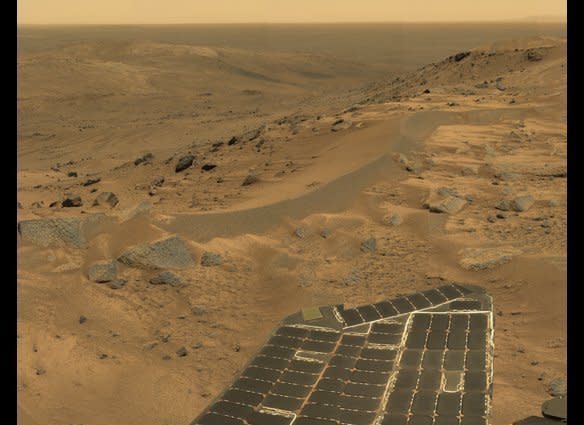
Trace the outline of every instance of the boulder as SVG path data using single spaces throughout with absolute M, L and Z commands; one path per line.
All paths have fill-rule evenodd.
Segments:
M 107 206 L 111 208 L 115 207 L 119 202 L 119 201 L 117 197 L 114 193 L 110 192 L 102 192 L 95 200 L 93 204 L 93 206 Z
M 189 154 L 180 158 L 175 167 L 175 172 L 177 173 L 182 171 L 192 166 L 193 162 L 195 158 L 194 156 Z
M 92 281 L 99 283 L 103 283 L 112 281 L 116 278 L 117 272 L 117 267 L 115 261 L 109 260 L 107 261 L 99 261 L 91 264 L 88 270 L 88 278 Z
M 151 269 L 184 269 L 194 265 L 192 254 L 187 245 L 182 239 L 177 236 L 173 236 L 155 242 L 136 245 L 130 248 L 117 259 L 122 263 L 132 267 Z
M 25 220 L 18 223 L 18 232 L 23 241 L 32 243 L 43 247 L 47 247 L 53 245 L 64 245 L 76 247 L 82 247 L 86 242 L 86 233 L 92 226 L 97 225 L 106 218 L 103 214 L 92 214 L 81 217 L 70 217 L 48 218 Z
M 559 377 L 551 380 L 548 386 L 548 392 L 551 396 L 556 397 L 564 397 L 567 393 L 567 384 L 566 379 L 562 378 L 563 377 Z
M 205 252 L 202 254 L 201 261 L 201 265 L 206 267 L 222 265 L 223 261 L 220 255 L 213 253 L 209 252 Z

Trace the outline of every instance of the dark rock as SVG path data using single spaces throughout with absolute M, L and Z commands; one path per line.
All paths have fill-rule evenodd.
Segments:
M 204 171 L 209 171 L 217 167 L 217 165 L 215 164 L 214 164 L 209 163 L 205 164 L 200 168 Z
M 57 207 L 59 202 L 57 201 L 52 202 L 49 206 L 49 208 L 55 208 Z
M 82 314 L 79 318 L 79 323 L 82 324 L 86 322 L 87 320 L 87 318 L 83 315 Z
M 216 266 L 221 265 L 223 261 L 220 255 L 206 251 L 202 254 L 201 261 L 201 265 L 207 267 L 212 266 Z
M 347 129 L 347 128 L 351 127 L 352 123 L 350 120 L 345 120 L 341 118 L 337 120 L 333 123 L 331 127 L 331 131 L 336 132 Z
M 228 141 L 228 145 L 231 146 L 239 143 L 239 141 L 238 137 L 234 136 Z
M 186 348 L 184 347 L 180 347 L 176 352 L 177 356 L 180 357 L 184 357 L 188 355 L 188 352 Z
M 178 276 L 173 273 L 168 271 L 164 271 L 154 278 L 150 279 L 150 283 L 154 285 L 159 285 L 168 284 L 172 286 L 178 285 L 182 283 L 182 279 Z
M 177 173 L 182 171 L 192 166 L 193 162 L 195 158 L 193 155 L 187 155 L 181 158 L 180 158 L 175 167 L 175 172 Z
M 508 215 L 506 212 L 500 212 L 496 214 L 496 217 L 499 219 L 506 219 Z
M 198 342 L 192 345 L 193 350 L 194 349 L 199 349 L 203 347 L 203 344 L 200 342 Z
M 44 375 L 46 372 L 44 368 L 36 368 L 36 375 L 41 376 L 39 375 Z
M 222 142 L 217 142 L 213 144 L 211 148 L 211 152 L 217 152 L 224 143 Z
M 82 185 L 85 186 L 89 186 L 100 182 L 101 180 L 100 176 L 95 178 L 91 178 L 85 181 Z
M 117 273 L 117 267 L 115 261 L 99 261 L 94 263 L 89 267 L 88 272 L 88 278 L 94 282 L 101 283 L 113 281 L 116 277 Z
M 330 230 L 327 228 L 323 228 L 320 234 L 320 235 L 322 238 L 327 239 L 330 235 Z
M 63 200 L 61 204 L 63 208 L 76 207 L 81 207 L 83 204 L 82 200 L 80 196 L 70 196 L 72 197 L 68 197 L 64 200 Z
M 376 249 L 376 239 L 372 237 L 362 242 L 360 248 L 362 252 L 374 252 Z
M 248 174 L 250 175 L 247 175 L 242 183 L 242 186 L 247 186 L 255 183 L 259 181 L 258 177 L 257 176 L 253 174 Z
M 108 206 L 111 208 L 115 207 L 119 202 L 118 198 L 117 197 L 114 193 L 110 192 L 102 192 L 95 200 L 93 204 L 93 206 Z
M 461 52 L 456 54 L 453 58 L 455 62 L 458 62 L 469 56 L 472 53 L 468 51 L 464 52 Z
M 425 94 L 429 94 L 430 92 L 430 90 L 428 89 L 426 89 L 422 92 Z
M 69 177 L 78 177 L 78 173 L 74 171 L 70 171 L 72 172 L 68 172 L 67 175 Z
M 483 82 L 476 85 L 474 86 L 477 88 L 478 88 L 482 89 L 487 88 L 489 87 L 489 83 L 487 81 L 483 81 Z
M 146 164 L 146 163 L 150 163 L 153 158 L 153 154 L 151 153 L 147 153 L 141 157 L 136 159 L 133 163 L 137 166 L 143 163 Z
M 38 202 L 33 202 L 31 205 L 32 208 L 42 208 L 43 204 L 42 200 L 41 202 L 36 201 Z

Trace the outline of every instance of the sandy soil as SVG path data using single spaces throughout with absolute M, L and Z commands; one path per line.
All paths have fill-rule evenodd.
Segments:
M 237 94 L 237 117 L 224 118 L 215 110 L 204 117 L 168 116 L 156 105 L 163 89 L 154 82 L 158 63 L 136 62 L 135 68 L 124 70 L 103 51 L 76 51 L 74 56 L 43 58 L 37 54 L 20 57 L 18 176 L 19 220 L 103 212 L 119 221 L 95 234 L 82 249 L 57 244 L 44 248 L 21 240 L 18 246 L 18 411 L 20 424 L 176 425 L 189 423 L 237 373 L 281 318 L 304 307 L 341 302 L 351 305 L 373 302 L 448 281 L 483 285 L 493 297 L 496 313 L 494 396 L 491 424 L 502 425 L 539 412 L 550 380 L 566 374 L 566 40 L 542 37 L 478 47 L 460 61 L 449 58 L 341 98 L 315 100 L 300 114 L 293 108 L 263 106 L 263 117 L 244 110 L 246 96 L 258 96 L 252 91 Z M 175 233 L 187 241 L 198 265 L 176 272 L 184 281 L 180 286 L 151 285 L 148 280 L 157 273 L 120 265 L 117 275 L 129 281 L 121 290 L 89 281 L 87 271 L 93 261 L 115 258 L 131 245 L 151 241 Z M 198 67 L 217 55 L 237 55 L 236 51 L 151 44 L 134 46 L 130 53 L 196 57 Z M 151 114 L 111 114 L 106 106 L 109 92 L 143 95 Z M 78 98 L 79 80 L 68 82 L 64 76 L 76 69 L 89 80 L 102 77 L 110 69 L 112 74 L 105 79 L 112 86 Z M 495 209 L 501 201 L 530 195 L 535 202 L 525 211 Z M 98 193 L 113 191 L 120 201 L 114 209 L 91 206 Z M 447 213 L 431 212 L 428 208 L 452 198 L 465 200 L 463 206 Z M 198 264 L 204 250 L 222 255 L 223 264 L 211 268 Z M 175 174 L 177 160 L 190 152 L 196 156 L 193 167 Z M 82 196 L 83 207 L 62 208 L 59 203 L 69 194 Z M 371 236 L 378 240 L 375 253 L 361 253 L 360 243 Z M 148 212 L 131 217 L 130 210 L 143 201 L 151 203 Z M 479 270 L 465 268 L 473 256 L 491 267 Z M 153 160 L 134 166 L 134 159 L 152 151 Z M 62 97 L 63 111 L 53 111 L 55 91 Z M 47 66 L 46 81 L 39 82 L 37 66 Z M 255 184 L 241 186 L 248 174 L 258 176 Z M 165 183 L 153 190 L 149 184 L 160 175 Z M 82 186 L 92 176 L 102 179 L 94 185 Z M 175 355 L 180 346 L 189 350 L 185 358 Z M 193 98 L 203 105 L 208 98 L 197 93 Z M 241 82 L 232 79 L 227 83 L 241 91 Z M 205 164 L 217 165 L 210 172 L 200 169 Z M 205 135 L 192 142 L 195 130 Z M 213 108 L 231 108 L 220 101 Z M 239 138 L 236 144 L 227 143 L 233 135 Z

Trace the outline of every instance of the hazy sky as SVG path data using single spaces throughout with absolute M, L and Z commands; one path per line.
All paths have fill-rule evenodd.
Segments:
M 496 20 L 519 19 L 536 16 L 547 16 L 566 17 L 566 0 L 359 0 L 18 0 L 18 23 L 92 23 L 174 23 L 293 22 L 441 21 Z

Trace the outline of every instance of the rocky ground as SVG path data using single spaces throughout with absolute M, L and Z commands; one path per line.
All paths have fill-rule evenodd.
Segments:
M 342 302 L 353 306 L 420 290 L 448 281 L 483 285 L 493 297 L 496 311 L 494 389 L 491 424 L 502 425 L 538 412 L 549 394 L 565 391 L 566 355 L 566 40 L 537 38 L 474 49 L 368 88 L 334 112 L 330 104 L 319 113 L 292 114 L 203 143 L 137 153 L 132 159 L 100 157 L 88 150 L 86 155 L 62 164 L 43 156 L 42 166 L 20 166 L 18 172 L 18 293 L 18 404 L 20 423 L 147 424 L 186 424 L 224 388 L 281 318 L 303 307 Z M 26 159 L 30 143 L 23 142 L 20 154 Z M 42 134 L 27 136 L 48 144 Z

